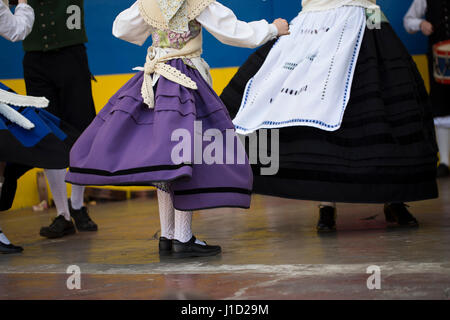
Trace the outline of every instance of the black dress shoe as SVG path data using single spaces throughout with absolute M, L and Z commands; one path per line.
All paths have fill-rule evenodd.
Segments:
M 51 239 L 64 237 L 64 236 L 73 234 L 77 233 L 74 225 L 72 221 L 68 221 L 61 215 L 58 216 L 58 217 L 53 220 L 52 224 L 48 227 L 42 227 L 40 231 L 40 235 Z
M 3 254 L 8 254 L 21 253 L 23 250 L 23 248 L 19 246 L 16 246 L 12 244 L 5 244 L 2 242 L 0 242 L 0 253 Z
M 213 256 L 217 255 L 221 253 L 221 246 L 211 246 L 206 244 L 204 245 L 196 243 L 196 238 L 193 236 L 190 241 L 184 243 L 177 240 L 173 240 L 172 249 L 172 257 L 176 258 L 180 258 L 199 257 Z
M 81 232 L 98 231 L 98 226 L 89 216 L 87 207 L 84 206 L 78 210 L 73 209 L 70 200 L 69 201 L 69 208 L 71 216 L 74 219 L 77 230 Z
M 446 177 L 450 176 L 450 170 L 448 166 L 444 164 L 440 164 L 437 169 L 437 177 L 440 178 Z
M 172 251 L 172 244 L 173 240 L 165 238 L 166 237 L 160 237 L 159 242 L 159 254 L 162 256 L 167 256 L 171 255 Z
M 322 233 L 336 232 L 336 208 L 329 206 L 321 206 L 320 209 L 319 216 L 319 220 L 317 226 L 317 232 Z
M 386 221 L 389 223 L 394 223 L 399 226 L 406 227 L 418 227 L 419 224 L 415 217 L 407 210 L 408 206 L 403 203 L 398 203 L 394 204 L 385 204 L 384 210 Z

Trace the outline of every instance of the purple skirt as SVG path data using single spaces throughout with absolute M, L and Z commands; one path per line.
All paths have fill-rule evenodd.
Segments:
M 249 208 L 253 179 L 252 172 L 244 151 L 244 159 L 238 159 L 237 147 L 242 147 L 234 131 L 234 127 L 227 110 L 220 99 L 202 77 L 198 71 L 185 65 L 181 59 L 171 60 L 170 65 L 176 68 L 196 82 L 199 90 L 192 90 L 161 77 L 155 87 L 155 108 L 151 109 L 142 102 L 141 89 L 143 81 L 143 72 L 138 73 L 115 94 L 73 146 L 70 156 L 70 169 L 66 177 L 66 182 L 81 185 L 150 186 L 161 183 L 168 183 L 176 209 L 186 211 L 222 207 L 232 207 Z M 201 159 L 204 154 L 211 155 L 217 160 L 212 163 Z M 231 132 L 232 138 L 226 138 Z

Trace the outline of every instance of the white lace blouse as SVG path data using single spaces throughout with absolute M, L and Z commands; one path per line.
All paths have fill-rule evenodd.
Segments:
M 277 29 L 274 24 L 269 24 L 266 20 L 262 20 L 248 23 L 247 22 L 239 21 L 233 11 L 216 1 L 207 7 L 196 19 L 202 26 L 221 42 L 228 45 L 239 47 L 255 48 L 276 37 L 278 33 Z M 113 35 L 118 38 L 139 45 L 143 45 L 144 43 L 151 34 L 151 28 L 144 20 L 139 13 L 138 2 L 135 2 L 131 7 L 118 15 L 113 24 Z

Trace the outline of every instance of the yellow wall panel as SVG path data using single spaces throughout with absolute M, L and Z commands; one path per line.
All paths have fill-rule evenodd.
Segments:
M 415 55 L 417 56 L 413 56 L 414 61 L 415 61 L 418 68 L 424 80 L 425 84 L 426 87 L 429 92 L 430 89 L 429 80 L 428 63 L 427 56 L 425 55 Z

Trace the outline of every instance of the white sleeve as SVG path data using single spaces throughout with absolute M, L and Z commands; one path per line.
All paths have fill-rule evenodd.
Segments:
M 143 45 L 147 39 L 151 34 L 151 28 L 145 21 L 140 14 L 137 0 L 132 6 L 119 14 L 116 18 L 113 25 L 113 35 L 118 38 L 137 45 Z
M 30 5 L 21 3 L 22 4 L 17 5 L 14 15 L 10 10 L 7 5 L 0 1 L 0 35 L 9 40 L 15 42 L 24 40 L 29 34 L 31 32 L 35 17 L 34 15 L 34 11 Z
M 214 2 L 206 8 L 196 19 L 200 24 L 216 38 L 223 43 L 231 46 L 253 48 L 257 47 L 273 39 L 278 35 L 278 31 L 274 24 L 270 24 L 265 20 L 257 21 L 248 23 L 238 20 L 233 11 L 217 2 Z
M 404 26 L 407 32 L 412 34 L 420 31 L 420 24 L 424 21 L 424 17 L 426 13 L 427 8 L 427 4 L 426 0 L 414 0 L 414 1 L 408 11 L 404 18 L 403 23 L 404 21 Z

